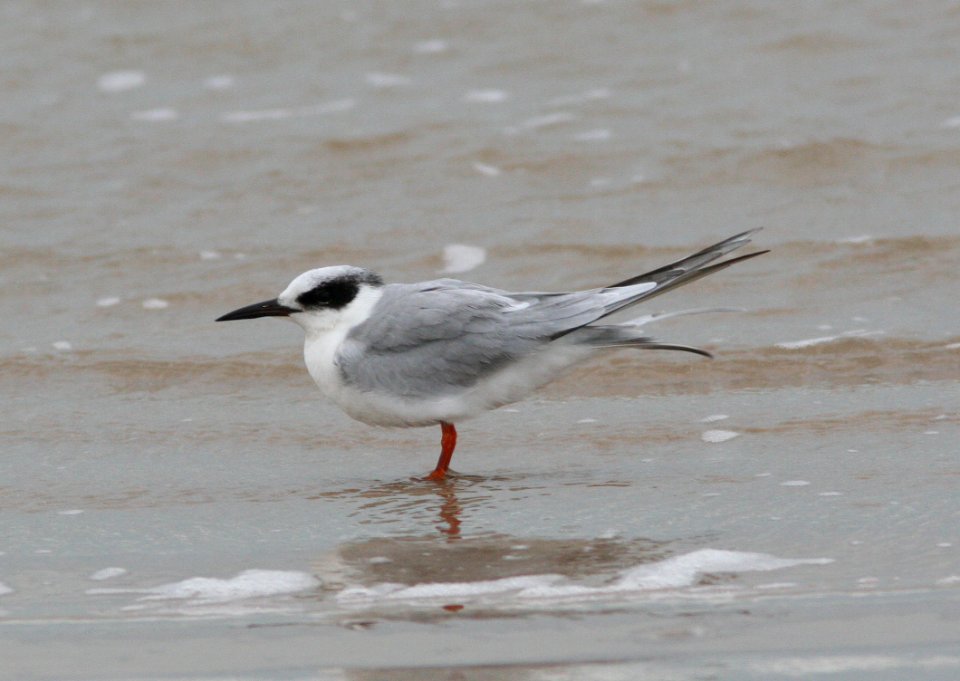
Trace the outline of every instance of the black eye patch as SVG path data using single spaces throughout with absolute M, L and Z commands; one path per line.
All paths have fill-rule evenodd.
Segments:
M 341 278 L 321 283 L 312 289 L 301 294 L 296 300 L 303 308 L 320 308 L 341 309 L 350 303 L 356 296 L 359 290 L 359 284 L 355 278 Z

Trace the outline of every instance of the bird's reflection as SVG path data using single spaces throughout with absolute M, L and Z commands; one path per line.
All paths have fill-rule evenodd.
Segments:
M 338 594 L 351 588 L 379 588 L 385 585 L 410 585 L 483 582 L 527 575 L 551 575 L 601 584 L 624 569 L 665 558 L 670 552 L 666 542 L 603 536 L 552 538 L 518 536 L 478 525 L 477 512 L 509 494 L 511 500 L 542 493 L 543 486 L 511 476 L 507 478 L 453 475 L 442 481 L 412 479 L 323 493 L 322 497 L 351 502 L 354 507 L 352 515 L 362 525 L 382 526 L 371 536 L 347 542 L 315 558 L 312 571 L 322 580 L 324 594 Z M 385 602 L 345 613 L 344 626 L 370 626 L 385 619 L 437 620 L 450 616 L 480 618 L 505 616 L 502 610 L 456 599 L 422 608 L 396 608 Z M 588 482 L 592 485 L 619 484 Z M 511 616 L 522 616 L 517 610 Z
M 503 478 L 453 474 L 442 480 L 436 481 L 417 478 L 383 483 L 364 488 L 348 488 L 320 494 L 313 498 L 354 499 L 361 502 L 352 515 L 360 517 L 361 524 L 395 524 L 409 522 L 421 528 L 428 521 L 434 526 L 443 540 L 452 542 L 461 539 L 471 509 L 487 503 L 493 498 L 494 493 L 503 489 L 503 484 L 509 482 L 512 490 L 526 489 L 515 480 L 507 480 Z
M 440 503 L 438 510 L 439 522 L 436 527 L 440 534 L 445 536 L 448 542 L 460 539 L 463 508 L 457 495 L 456 482 L 453 478 L 449 477 L 435 484 Z

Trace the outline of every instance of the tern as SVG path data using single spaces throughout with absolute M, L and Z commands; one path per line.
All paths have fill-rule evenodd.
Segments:
M 456 423 L 523 398 L 574 365 L 605 348 L 624 348 L 676 350 L 712 357 L 707 351 L 692 347 L 660 342 L 644 334 L 640 326 L 657 315 L 617 324 L 597 324 L 608 315 L 768 251 L 755 252 L 717 262 L 723 256 L 749 242 L 754 229 L 729 238 L 661 268 L 600 288 L 563 293 L 512 292 L 452 279 L 440 279 L 411 284 L 387 283 L 376 273 L 360 267 L 338 265 L 309 270 L 296 277 L 278 297 L 234 310 L 215 321 L 287 316 L 305 330 L 304 355 L 307 370 L 322 392 L 352 418 L 371 425 L 398 427 L 441 426 L 441 454 L 428 480 L 443 480 L 447 474 L 457 439 Z

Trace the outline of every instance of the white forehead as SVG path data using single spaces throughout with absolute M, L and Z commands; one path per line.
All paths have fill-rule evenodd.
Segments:
M 346 265 L 339 265 L 313 269 L 305 272 L 294 278 L 278 298 L 281 302 L 294 300 L 301 294 L 312 289 L 325 282 L 351 275 L 363 274 L 364 270 L 358 267 Z

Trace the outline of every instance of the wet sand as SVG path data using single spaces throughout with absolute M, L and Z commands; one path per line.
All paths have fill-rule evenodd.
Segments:
M 607 1 L 548 3 L 7 3 L 0 8 L 0 54 L 8 66 L 0 140 L 0 373 L 6 417 L 0 433 L 0 679 L 953 679 L 960 673 L 960 496 L 960 327 L 957 323 L 960 114 L 955 96 L 960 14 L 950 3 L 672 3 Z M 515 290 L 557 290 L 602 285 L 663 264 L 737 231 L 763 226 L 754 243 L 773 252 L 655 300 L 643 313 L 705 307 L 738 310 L 664 320 L 649 328 L 660 339 L 705 347 L 717 358 L 620 351 L 598 356 L 524 401 L 462 424 L 452 479 L 439 485 L 417 480 L 436 460 L 440 429 L 384 430 L 353 422 L 322 400 L 302 365 L 300 329 L 270 320 L 223 326 L 211 321 L 231 308 L 273 296 L 305 268 L 342 263 L 364 265 L 400 282 L 450 275 Z

